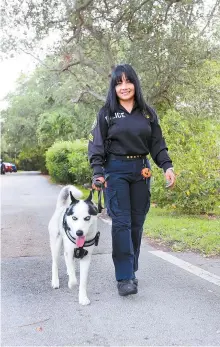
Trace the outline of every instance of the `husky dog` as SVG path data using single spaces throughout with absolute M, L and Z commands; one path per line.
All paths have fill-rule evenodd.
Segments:
M 88 305 L 90 301 L 87 296 L 87 280 L 89 267 L 94 246 L 98 244 L 99 234 L 97 231 L 97 217 L 98 211 L 96 206 L 92 201 L 92 190 L 87 200 L 79 200 L 83 193 L 75 187 L 70 185 L 63 187 L 58 197 L 55 211 L 49 223 L 50 244 L 52 257 L 52 288 L 59 288 L 58 264 L 62 243 L 64 247 L 64 256 L 67 269 L 67 273 L 69 277 L 68 286 L 71 290 L 77 283 L 75 272 L 75 258 L 80 258 L 80 274 L 79 297 L 79 303 L 83 305 Z

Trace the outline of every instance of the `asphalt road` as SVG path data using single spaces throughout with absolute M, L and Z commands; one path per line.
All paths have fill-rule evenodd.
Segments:
M 156 250 L 149 246 L 146 238 L 143 241 L 140 259 L 139 282 L 139 294 L 123 298 L 118 296 L 111 257 L 110 225 L 100 219 L 99 226 L 101 233 L 100 245 L 95 249 L 89 276 L 88 295 L 92 304 L 85 307 L 78 304 L 77 288 L 71 291 L 67 286 L 67 278 L 63 256 L 60 265 L 60 289 L 54 290 L 50 287 L 51 275 L 51 264 L 47 225 L 54 208 L 60 187 L 50 183 L 48 177 L 33 173 L 25 173 L 7 174 L 1 177 L 2 189 L 2 225 L 1 305 L 2 311 L 1 346 L 141 346 L 220 346 L 220 287 L 156 256 L 151 252 Z M 172 254 L 214 274 L 219 275 L 220 259 L 206 259 L 198 255 L 190 254 L 177 254 Z

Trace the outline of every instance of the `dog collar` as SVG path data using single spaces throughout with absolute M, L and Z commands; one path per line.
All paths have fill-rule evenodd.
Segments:
M 72 243 L 76 244 L 76 238 L 75 238 L 70 234 L 70 230 L 71 230 L 68 226 L 66 220 L 66 214 L 65 212 L 63 219 L 63 227 L 67 236 Z M 79 248 L 87 247 L 92 246 L 94 243 L 96 247 L 97 246 L 99 241 L 100 233 L 99 231 L 98 231 L 93 239 L 86 241 L 85 240 L 84 246 Z

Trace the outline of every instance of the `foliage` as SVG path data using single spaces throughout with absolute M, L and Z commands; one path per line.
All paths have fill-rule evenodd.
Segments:
M 63 109 L 58 109 L 44 112 L 39 116 L 38 121 L 37 131 L 38 139 L 39 144 L 45 148 L 50 147 L 57 139 L 62 140 L 74 140 L 77 128 L 75 122 L 74 117 L 65 110 L 65 108 L 61 108 Z
M 205 61 L 197 67 L 193 66 L 190 66 L 183 72 L 185 76 L 188 76 L 184 84 L 177 84 L 174 86 L 174 90 L 177 96 L 176 108 L 180 110 L 182 114 L 184 114 L 188 117 L 207 118 L 211 118 L 216 120 L 220 120 L 220 100 L 219 96 L 220 84 L 220 63 L 219 59 L 210 59 Z
M 76 183 L 80 184 L 82 183 L 86 183 L 85 180 L 89 181 L 91 177 L 91 173 L 88 162 L 87 155 L 87 142 L 82 140 L 77 140 L 73 142 L 67 141 L 57 142 L 51 147 L 50 147 L 46 153 L 46 166 L 53 181 L 61 183 Z
M 157 0 L 137 2 L 131 0 L 113 1 L 92 0 L 60 1 L 52 0 L 26 1 L 3 1 L 2 22 L 2 53 L 8 55 L 20 50 L 36 58 L 39 63 L 32 75 L 20 77 L 16 90 L 7 97 L 9 105 L 7 110 L 1 112 L 2 120 L 2 147 L 5 154 L 11 157 L 22 158 L 23 163 L 34 168 L 38 162 L 44 162 L 44 153 L 52 145 L 48 153 L 48 169 L 52 164 L 51 170 L 53 179 L 69 182 L 79 179 L 83 183 L 89 176 L 89 170 L 82 147 L 79 152 L 71 149 L 76 139 L 87 138 L 95 116 L 105 99 L 112 67 L 121 62 L 131 63 L 139 75 L 146 100 L 160 112 L 162 126 L 178 176 L 177 188 L 171 192 L 165 190 L 161 170 L 154 168 L 153 198 L 160 204 L 172 204 L 177 208 L 191 213 L 198 212 L 211 211 L 215 203 L 218 182 L 217 175 L 217 124 L 220 114 L 220 100 L 219 96 L 220 80 L 219 42 L 220 34 L 219 20 L 220 8 L 218 0 L 209 6 L 205 0 L 191 1 L 171 1 Z M 54 44 L 48 49 L 46 58 L 38 57 L 39 48 L 44 46 L 44 38 L 52 39 L 51 32 L 55 35 Z M 59 144 L 53 145 L 56 141 L 72 141 Z
M 88 141 L 78 140 L 77 140 L 73 143 L 74 147 L 74 151 L 70 154 L 69 154 L 68 158 L 70 166 L 69 171 L 73 175 L 74 183 L 79 184 L 89 183 L 91 180 L 92 175 L 92 171 L 89 165 L 88 160 Z
M 173 161 L 177 177 L 177 183 L 175 189 L 167 191 L 164 187 L 164 182 L 161 174 L 160 169 L 154 168 L 153 173 L 152 197 L 155 202 L 162 205 L 172 204 L 173 208 L 189 213 L 211 213 L 218 202 L 220 184 L 219 175 L 218 140 L 219 126 L 216 122 L 203 119 L 187 119 L 173 109 L 166 113 L 161 122 L 161 126 L 169 148 L 169 153 Z
M 35 56 L 38 47 L 42 45 L 44 38 L 50 37 L 50 33 L 56 33 L 55 41 L 51 48 L 50 60 L 41 62 L 54 76 L 62 73 L 64 80 L 67 75 L 71 75 L 72 84 L 70 90 L 66 89 L 67 95 L 71 92 L 71 97 L 77 102 L 82 101 L 86 103 L 96 100 L 104 102 L 108 78 L 112 68 L 115 64 L 125 61 L 133 64 L 141 76 L 145 95 L 152 104 L 167 102 L 172 106 L 176 100 L 174 88 L 183 85 L 187 86 L 188 77 L 187 70 L 191 67 L 199 67 L 206 59 L 211 60 L 218 56 L 219 52 L 218 38 L 219 34 L 218 20 L 219 16 L 219 0 L 214 1 L 216 2 L 208 7 L 205 0 L 193 1 L 184 1 L 174 0 L 170 1 L 158 0 L 137 2 L 130 0 L 114 0 L 110 2 L 99 0 L 72 1 L 68 0 L 58 2 L 54 0 L 43 1 L 24 0 L 20 6 L 19 1 L 9 1 L 3 0 L 2 23 L 2 52 L 14 54 L 18 49 Z M 53 76 L 54 84 L 59 85 L 58 81 Z M 59 98 L 58 92 L 55 98 Z
M 18 86 L 15 92 L 8 95 L 9 107 L 8 109 L 1 112 L 2 122 L 2 136 L 1 141 L 3 144 L 3 151 L 11 157 L 18 158 L 20 153 L 23 157 L 22 151 L 28 157 L 24 158 L 24 162 L 19 163 L 19 167 L 23 168 L 27 167 L 27 162 L 29 168 L 36 169 L 36 164 L 39 169 L 38 161 L 40 163 L 44 152 L 41 153 L 41 159 L 39 158 L 40 152 L 36 131 L 37 127 L 38 117 L 47 107 L 47 100 L 42 93 L 42 92 L 35 87 L 37 83 L 33 81 L 31 77 L 27 79 L 23 74 L 19 80 Z M 36 158 L 32 157 L 34 152 L 36 154 Z
M 33 148 L 29 147 L 31 148 L 24 148 L 19 154 L 17 160 L 16 158 L 16 163 L 19 169 L 22 170 L 29 171 L 36 170 L 40 171 L 45 174 L 47 171 L 45 164 L 44 153 L 40 147 Z
M 71 94 L 73 89 L 73 82 L 69 75 L 67 76 L 61 75 L 56 72 L 52 73 L 43 67 L 38 67 L 31 76 L 22 75 L 18 81 L 17 88 L 15 92 L 8 95 L 9 109 L 1 111 L 2 122 L 2 126 L 1 130 L 2 134 L 1 140 L 2 152 L 12 158 L 17 157 L 19 153 L 29 148 L 32 152 L 39 147 L 42 152 L 42 158 L 44 161 L 44 153 L 55 141 L 62 140 L 68 140 L 73 141 L 77 138 L 83 138 L 88 136 L 92 124 L 98 109 L 98 106 L 94 101 L 93 104 L 73 103 L 71 98 Z M 36 166 L 33 161 L 33 168 Z M 31 158 L 29 162 L 31 166 Z
M 17 91 L 8 96 L 9 108 L 2 116 L 6 120 L 2 136 L 16 153 L 28 146 L 33 148 L 40 144 L 45 150 L 56 140 L 72 140 L 87 137 L 93 120 L 98 109 L 105 99 L 109 75 L 113 66 L 123 61 L 133 64 L 139 75 L 146 99 L 160 110 L 166 110 L 175 107 L 185 108 L 185 115 L 193 114 L 207 117 L 207 112 L 219 117 L 219 39 L 220 33 L 217 19 L 219 15 L 219 1 L 207 8 L 204 0 L 196 1 L 144 1 L 140 3 L 129 0 L 105 2 L 101 0 L 69 1 L 41 0 L 37 2 L 24 0 L 21 5 L 18 1 L 3 1 L 2 22 L 2 52 L 11 53 L 21 49 L 37 59 L 39 64 L 31 76 L 22 75 L 19 80 Z M 51 30 L 56 32 L 56 39 L 44 60 L 37 57 L 38 46 L 43 44 L 42 39 L 50 35 Z M 212 40 L 208 37 L 212 33 Z
M 36 132 L 37 120 L 39 115 L 45 107 L 45 101 L 43 97 L 40 92 L 29 90 L 30 91 L 23 94 L 11 96 L 13 102 L 10 108 L 5 115 L 6 121 L 5 127 L 7 127 L 7 131 L 6 135 L 8 143 L 16 143 L 16 148 L 22 149 L 23 147 L 27 146 L 31 147 L 35 145 L 37 141 L 36 136 Z
M 46 153 L 46 166 L 51 177 L 53 181 L 63 183 L 69 183 L 73 182 L 73 177 L 74 176 L 69 173 L 69 164 L 68 155 L 72 153 L 74 150 L 74 146 L 72 142 L 68 141 L 65 141 L 61 142 L 57 142 L 53 144 L 53 146 L 48 149 Z

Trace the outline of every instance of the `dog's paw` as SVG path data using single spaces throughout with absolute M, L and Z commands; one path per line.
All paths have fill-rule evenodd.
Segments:
M 90 299 L 89 301 L 88 297 L 82 297 L 80 298 L 79 299 L 79 304 L 84 305 L 89 305 L 90 303 Z
M 59 287 L 59 279 L 55 279 L 57 280 L 52 280 L 51 284 L 53 289 L 58 289 Z
M 68 285 L 69 289 L 71 289 L 75 286 L 77 285 L 77 279 L 75 278 L 76 279 L 72 279 L 68 281 Z

